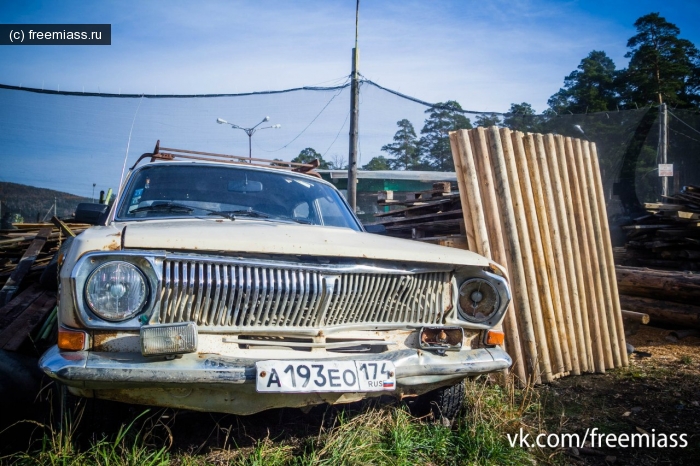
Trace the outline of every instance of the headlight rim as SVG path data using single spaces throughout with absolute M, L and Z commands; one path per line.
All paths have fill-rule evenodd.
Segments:
M 118 259 L 106 260 L 90 271 L 85 280 L 83 286 L 83 296 L 85 304 L 87 310 L 98 318 L 109 323 L 122 323 L 133 319 L 149 307 L 150 291 L 150 285 L 148 276 L 139 266 L 129 261 Z M 103 312 L 97 310 L 89 298 L 88 290 L 90 282 L 100 270 L 115 263 L 122 263 L 134 268 L 139 276 L 143 284 L 144 289 L 143 298 L 137 309 L 124 317 L 114 318 L 105 316 Z
M 483 325 L 489 325 L 493 321 L 494 317 L 498 316 L 502 308 L 502 298 L 501 294 L 495 285 L 495 284 L 486 278 L 482 277 L 470 277 L 458 284 L 456 292 L 456 299 L 455 299 L 457 311 L 457 316 L 461 319 L 469 323 Z M 460 300 L 460 290 L 466 284 L 477 280 L 481 281 L 492 288 L 496 298 L 496 304 L 493 311 L 482 319 L 476 319 L 468 315 L 466 311 L 462 308 Z

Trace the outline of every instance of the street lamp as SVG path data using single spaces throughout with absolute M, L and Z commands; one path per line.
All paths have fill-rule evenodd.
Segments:
M 268 129 L 276 129 L 282 126 L 279 124 L 258 128 L 262 123 L 269 121 L 269 116 L 266 116 L 261 122 L 254 126 L 250 128 L 244 128 L 237 125 L 229 122 L 220 118 L 217 118 L 217 123 L 222 124 L 226 124 L 230 125 L 234 129 L 241 129 L 248 135 L 249 139 L 249 159 L 252 159 L 252 137 L 255 132 L 259 130 Z

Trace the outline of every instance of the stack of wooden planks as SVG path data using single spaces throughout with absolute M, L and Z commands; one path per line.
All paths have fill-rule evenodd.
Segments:
M 627 240 L 625 249 L 617 251 L 616 256 L 620 264 L 630 266 L 645 266 L 658 268 L 682 270 L 700 270 L 700 186 L 684 186 L 679 193 L 667 197 L 668 203 L 645 203 L 647 214 L 635 219 L 633 224 L 621 227 L 626 232 Z
M 392 210 L 375 214 L 378 220 L 370 225 L 383 225 L 391 236 L 429 241 L 433 240 L 438 236 L 459 235 L 463 227 L 462 212 L 459 197 L 459 192 L 454 191 L 452 185 L 448 182 L 433 183 L 433 190 L 403 193 L 388 191 L 379 192 L 378 205 L 384 207 L 390 206 Z
M 513 298 L 505 319 L 506 348 L 514 361 L 512 372 L 522 382 L 547 382 L 564 375 L 597 372 L 628 365 L 626 346 L 607 217 L 595 143 L 560 136 L 514 132 L 506 128 L 486 128 L 450 132 L 450 140 L 456 168 L 467 239 L 469 248 L 507 267 Z
M 40 276 L 58 250 L 62 241 L 83 231 L 89 225 L 77 224 L 67 225 L 55 217 L 52 224 L 15 224 L 15 230 L 0 230 L 0 349 L 17 351 L 32 333 L 36 331 L 56 305 L 56 291 L 43 288 L 39 283 Z M 49 334 L 51 330 L 48 325 L 38 334 Z

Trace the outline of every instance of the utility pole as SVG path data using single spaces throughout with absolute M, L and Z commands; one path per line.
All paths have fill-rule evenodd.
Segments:
M 358 40 L 359 8 L 360 0 L 356 0 L 356 22 L 355 45 L 352 51 L 352 72 L 350 108 L 349 152 L 348 161 L 348 174 L 347 199 L 353 211 L 357 212 L 357 166 L 358 144 L 359 103 L 359 55 Z
M 659 143 L 658 164 L 667 164 L 668 136 L 668 119 L 667 106 L 665 103 L 661 103 L 659 110 L 660 113 L 659 118 Z M 669 196 L 668 195 L 668 176 L 662 176 L 662 196 Z M 662 197 L 662 203 L 665 198 Z

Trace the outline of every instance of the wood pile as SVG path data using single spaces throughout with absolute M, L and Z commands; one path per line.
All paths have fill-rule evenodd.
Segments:
M 684 186 L 678 194 L 666 197 L 667 203 L 645 203 L 646 214 L 633 220 L 633 224 L 621 227 L 627 236 L 626 248 L 616 251 L 617 262 L 621 265 L 650 267 L 681 270 L 700 270 L 700 186 Z
M 504 322 L 506 349 L 514 360 L 512 371 L 522 382 L 547 382 L 564 375 L 597 372 L 628 365 L 625 339 L 606 210 L 595 143 L 560 136 L 514 132 L 506 128 L 491 127 L 451 132 L 450 138 L 457 174 L 468 248 L 508 267 L 513 300 Z
M 687 271 L 656 270 L 652 269 L 622 266 L 617 266 L 616 270 L 621 303 L 624 309 L 648 314 L 654 323 L 659 322 L 686 327 L 700 328 L 700 274 Z
M 15 224 L 16 229 L 0 230 L 0 349 L 17 351 L 33 332 L 37 336 L 49 337 L 55 325 L 56 291 L 44 289 L 39 282 L 42 273 L 51 261 L 63 241 L 83 231 L 89 225 L 77 224 L 67 225 L 54 217 L 51 224 Z M 52 319 L 46 318 L 53 315 Z
M 459 193 L 454 190 L 450 182 L 439 182 L 434 184 L 432 190 L 416 192 L 401 193 L 390 191 L 383 191 L 378 194 L 378 205 L 382 207 L 390 206 L 392 210 L 375 214 L 378 220 L 371 225 L 383 225 L 389 235 L 404 238 L 420 239 L 426 241 L 434 240 L 438 236 L 460 235 L 463 228 L 463 221 Z

